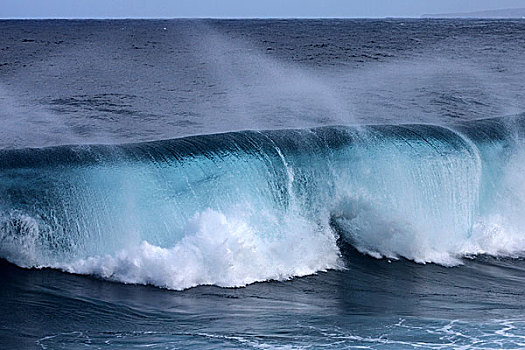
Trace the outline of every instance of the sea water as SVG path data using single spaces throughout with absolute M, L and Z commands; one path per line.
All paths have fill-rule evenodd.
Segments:
M 155 349 L 202 348 L 517 348 L 525 346 L 523 290 L 525 240 L 522 230 L 525 215 L 524 74 L 525 22 L 520 20 L 134 20 L 0 21 L 0 276 L 0 346 L 7 348 L 151 348 Z

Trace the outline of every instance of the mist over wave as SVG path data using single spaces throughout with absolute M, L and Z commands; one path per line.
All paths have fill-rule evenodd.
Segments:
M 185 136 L 232 131 L 314 127 L 332 125 L 422 123 L 439 124 L 522 113 L 525 109 L 522 85 L 525 60 L 519 49 L 524 40 L 519 34 L 520 22 L 488 23 L 486 29 L 492 35 L 485 40 L 482 27 L 475 23 L 403 21 L 376 21 L 332 20 L 329 25 L 318 21 L 253 21 L 178 20 L 174 21 L 107 21 L 100 27 L 98 22 L 69 21 L 66 26 L 50 21 L 27 21 L 22 32 L 8 22 L 2 23 L 6 34 L 0 41 L 1 76 L 0 85 L 0 148 L 42 147 L 65 144 L 114 144 L 176 138 Z M 305 30 L 303 25 L 312 26 L 313 31 Z

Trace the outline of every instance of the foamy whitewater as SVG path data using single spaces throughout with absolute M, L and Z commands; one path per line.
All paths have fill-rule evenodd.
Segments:
M 185 237 L 173 247 L 167 248 L 152 245 L 145 241 L 135 248 L 121 250 L 114 255 L 98 256 L 74 261 L 68 264 L 50 265 L 70 272 L 85 274 L 93 274 L 106 278 L 127 283 L 151 284 L 172 289 L 181 289 L 199 285 L 211 284 L 226 287 L 244 286 L 257 281 L 272 280 L 284 280 L 297 276 L 303 276 L 333 268 L 342 267 L 334 236 L 321 232 L 309 232 L 311 223 L 300 219 L 294 220 L 293 225 L 283 226 L 291 231 L 274 238 L 265 238 L 247 224 L 245 220 L 235 218 L 229 219 L 223 214 L 210 209 L 192 218 L 189 222 Z
M 492 349 L 525 347 L 525 102 L 525 22 L 521 20 L 286 20 L 84 20 L 0 21 L 0 313 L 0 349 L 227 349 L 407 348 L 430 349 Z

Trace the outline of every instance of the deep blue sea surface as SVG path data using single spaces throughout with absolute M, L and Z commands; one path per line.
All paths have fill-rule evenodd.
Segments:
M 315 20 L 80 20 L 0 21 L 0 349 L 14 349 L 341 349 L 358 348 L 399 349 L 490 349 L 525 347 L 525 20 Z

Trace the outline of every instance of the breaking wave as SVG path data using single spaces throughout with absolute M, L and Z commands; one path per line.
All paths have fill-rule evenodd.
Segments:
M 350 127 L 335 126 L 301 130 L 247 131 L 124 145 L 84 145 L 0 151 L 0 256 L 22 267 L 51 267 L 74 273 L 89 274 L 127 283 L 151 284 L 172 289 L 181 289 L 204 284 L 232 287 L 272 279 L 281 280 L 345 266 L 338 245 L 344 242 L 373 257 L 406 258 L 421 263 L 460 264 L 463 257 L 479 254 L 519 257 L 525 249 L 525 239 L 522 231 L 525 215 L 525 149 L 522 136 L 525 120 L 524 115 L 510 118 L 490 119 L 446 126 L 426 125 L 385 125 Z

